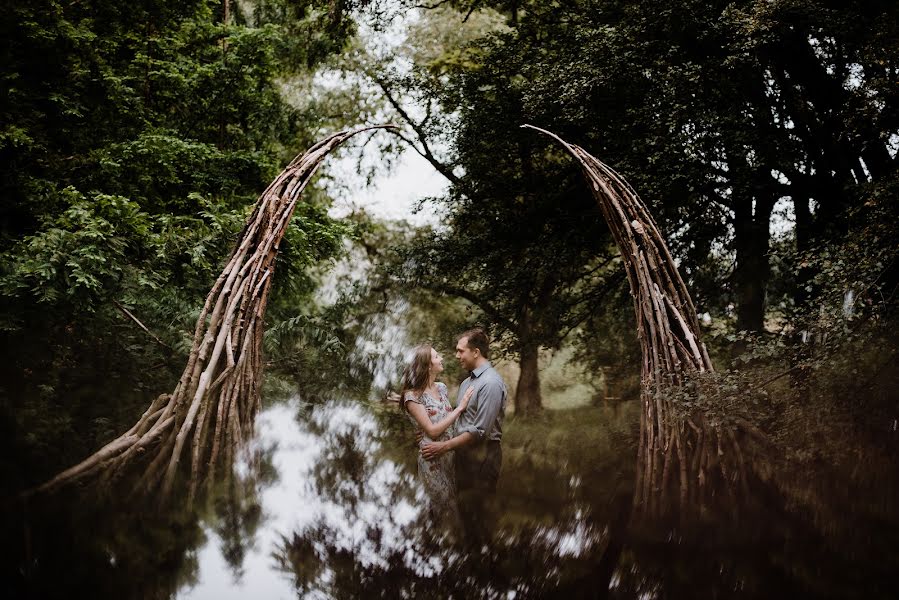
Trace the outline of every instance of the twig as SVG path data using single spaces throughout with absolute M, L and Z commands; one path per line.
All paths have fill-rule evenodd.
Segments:
M 430 5 L 422 4 L 417 4 L 412 6 L 412 8 L 417 8 L 426 10 L 430 10 L 438 8 L 447 3 L 451 0 L 440 0 L 435 3 Z
M 475 0 L 472 4 L 469 10 L 465 16 L 463 20 L 463 23 L 467 22 L 470 17 L 475 11 L 478 7 L 480 3 L 480 0 Z
M 171 347 L 154 334 L 138 319 L 126 308 L 116 300 L 114 298 L 113 304 L 125 315 L 135 323 L 148 335 L 157 343 L 169 351 L 174 351 Z
M 792 367 L 762 382 L 762 383 L 751 386 L 746 389 L 746 393 L 748 393 L 762 388 L 788 375 L 797 370 L 805 367 L 806 365 L 799 364 Z

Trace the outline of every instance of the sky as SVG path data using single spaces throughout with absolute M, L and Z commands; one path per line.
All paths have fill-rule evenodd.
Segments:
M 330 212 L 333 217 L 342 217 L 352 212 L 354 208 L 363 208 L 371 215 L 382 219 L 405 220 L 414 225 L 436 225 L 437 216 L 432 207 L 426 207 L 415 215 L 412 210 L 420 199 L 442 195 L 446 190 L 448 183 L 428 162 L 412 149 L 407 147 L 389 170 L 386 166 L 377 172 L 370 184 L 366 184 L 365 176 L 357 172 L 358 152 L 350 151 L 329 159 L 329 177 L 340 181 L 341 185 L 332 180 L 326 184 L 336 200 Z M 367 165 L 378 161 L 373 143 L 365 148 L 363 160 Z
M 330 215 L 339 218 L 363 207 L 373 217 L 390 220 L 404 220 L 415 226 L 437 225 L 438 217 L 432 205 L 417 213 L 412 212 L 422 198 L 442 196 L 449 186 L 447 180 L 435 170 L 430 163 L 409 146 L 405 146 L 400 155 L 389 162 L 379 152 L 374 142 L 362 146 L 360 170 L 360 149 L 367 136 L 362 135 L 350 140 L 342 150 L 329 157 L 325 170 L 327 174 L 324 184 L 335 201 Z M 421 17 L 418 10 L 405 10 L 392 15 L 387 27 L 373 27 L 364 19 L 359 20 L 359 37 L 367 53 L 386 64 L 396 73 L 406 73 L 412 68 L 407 55 L 402 50 L 407 43 L 408 29 Z M 408 114 L 420 120 L 426 111 L 410 97 L 399 98 Z M 324 73 L 317 78 L 318 84 L 326 87 L 342 85 L 340 79 Z M 379 90 L 369 83 L 361 85 L 368 93 L 379 94 Z M 380 122 L 399 122 L 394 114 L 385 114 Z M 440 155 L 440 140 L 432 139 L 429 144 Z M 361 171 L 374 171 L 375 175 L 368 183 Z M 389 136 L 384 131 L 377 136 Z

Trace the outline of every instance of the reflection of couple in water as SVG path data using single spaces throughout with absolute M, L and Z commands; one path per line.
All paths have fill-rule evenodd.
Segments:
M 411 361 L 404 371 L 401 406 L 422 433 L 421 450 L 418 462 L 419 477 L 429 497 L 431 518 L 451 526 L 461 522 L 470 540 L 483 540 L 488 534 L 492 519 L 490 514 L 502 462 L 501 439 L 507 392 L 505 383 L 489 362 L 489 340 L 482 329 L 470 329 L 457 338 L 455 354 L 460 366 L 470 374 L 460 385 L 455 410 L 450 404 L 446 385 L 435 380 L 443 370 L 442 358 L 428 343 L 416 347 Z

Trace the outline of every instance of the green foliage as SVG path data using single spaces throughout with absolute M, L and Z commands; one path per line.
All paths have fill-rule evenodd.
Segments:
M 859 203 L 860 182 L 888 178 L 897 163 L 887 150 L 889 136 L 897 133 L 895 90 L 884 79 L 899 50 L 895 42 L 895 6 L 874 2 L 863 6 L 789 2 L 741 3 L 572 1 L 557 3 L 484 3 L 506 11 L 513 29 L 488 36 L 477 42 L 484 63 L 459 75 L 479 83 L 474 90 L 460 86 L 446 96 L 449 110 L 460 110 L 463 132 L 467 122 L 481 136 L 474 141 L 487 146 L 501 133 L 490 125 L 511 113 L 557 132 L 615 166 L 637 188 L 661 224 L 703 309 L 720 315 L 734 303 L 740 329 L 762 329 L 765 290 L 769 277 L 769 220 L 778 199 L 796 204 L 797 242 L 803 249 L 846 232 L 848 210 Z M 520 108 L 491 106 L 508 97 L 519 97 Z M 810 198 L 819 205 L 813 214 L 805 214 Z M 496 180 L 507 182 L 510 175 L 499 168 Z M 515 135 L 510 127 L 503 129 L 503 140 Z
M 789 256 L 777 261 L 800 263 L 816 274 L 803 283 L 807 304 L 792 304 L 790 295 L 781 300 L 778 335 L 762 336 L 720 329 L 709 340 L 720 372 L 701 379 L 679 393 L 677 403 L 684 411 L 701 411 L 714 421 L 726 423 L 741 417 L 768 433 L 784 457 L 798 464 L 828 464 L 859 485 L 880 485 L 859 469 L 858 464 L 879 465 L 869 473 L 891 468 L 888 448 L 894 443 L 899 372 L 895 367 L 897 351 L 895 331 L 897 324 L 896 295 L 899 290 L 899 251 L 894 178 L 864 187 L 863 202 L 845 216 L 853 234 L 821 244 L 806 253 L 787 248 L 781 250 Z
M 406 53 L 414 66 L 407 73 L 399 66 L 384 65 L 371 75 L 389 97 L 402 93 L 428 106 L 424 121 L 399 114 L 425 154 L 445 143 L 450 146 L 446 158 L 428 157 L 452 184 L 449 195 L 442 199 L 443 228 L 421 234 L 397 257 L 395 275 L 408 284 L 464 298 L 478 308 L 480 321 L 490 325 L 504 352 L 514 356 L 523 350 L 533 355 L 538 346 L 556 347 L 586 316 L 589 304 L 605 291 L 608 237 L 589 191 L 578 185 L 580 175 L 574 165 L 541 148 L 533 133 L 518 128 L 533 117 L 521 105 L 528 84 L 519 76 L 526 58 L 505 56 L 492 41 L 515 36 L 495 12 L 480 14 L 460 27 L 461 14 L 437 10 L 414 28 L 408 39 L 421 45 Z M 429 110 L 433 103 L 441 104 L 441 110 Z
M 345 13 L 352 5 L 334 6 L 328 1 L 229 3 L 227 15 L 221 2 L 154 0 L 134 6 L 104 0 L 15 2 L 0 25 L 0 154 L 5 166 L 0 176 L 0 289 L 3 356 L 2 417 L 17 455 L 42 456 L 51 464 L 66 455 L 57 439 L 54 453 L 44 452 L 26 432 L 85 430 L 85 446 L 69 450 L 80 456 L 131 421 L 149 394 L 171 389 L 187 350 L 203 300 L 239 235 L 254 200 L 288 160 L 318 137 L 320 121 L 293 108 L 282 96 L 283 80 L 296 75 L 309 76 L 331 53 L 342 51 L 355 26 Z M 306 193 L 315 206 L 300 206 L 282 244 L 270 323 L 311 310 L 315 280 L 307 271 L 342 251 L 342 240 L 351 231 L 327 217 L 325 196 L 312 187 Z M 120 308 L 129 309 L 162 343 L 145 334 Z M 41 463 L 28 477 L 48 475 L 48 467 Z
M 0 279 L 0 291 L 11 303 L 36 301 L 45 310 L 80 313 L 95 313 L 100 305 L 122 296 L 136 301 L 143 295 L 160 294 L 167 283 L 174 281 L 203 283 L 212 277 L 225 248 L 243 223 L 244 214 L 222 210 L 196 194 L 191 198 L 201 209 L 196 216 L 154 215 L 142 210 L 137 202 L 122 197 L 95 193 L 87 197 L 71 188 L 62 191 L 67 207 L 62 214 L 47 223 L 39 232 L 25 237 L 1 256 L 8 269 Z M 194 293 L 202 291 L 199 287 L 190 290 Z
M 896 236 L 884 231 L 877 238 L 857 224 L 868 186 L 884 186 L 895 174 L 896 158 L 888 150 L 898 132 L 894 86 L 887 83 L 897 55 L 895 7 L 885 2 L 854 6 L 783 1 L 774 3 L 616 2 L 590 0 L 553 3 L 526 2 L 448 3 L 454 10 L 427 10 L 408 38 L 421 47 L 407 52 L 412 69 L 383 64 L 376 73 L 387 96 L 405 95 L 427 109 L 424 120 L 407 109 L 408 139 L 423 151 L 448 143 L 446 157 L 429 157 L 453 184 L 444 206 L 446 230 L 424 237 L 403 256 L 404 280 L 461 295 L 482 308 L 481 319 L 493 325 L 513 353 L 532 344 L 553 346 L 570 330 L 581 331 L 582 357 L 597 367 L 634 359 L 634 346 L 610 341 L 623 339 L 628 303 L 620 294 L 617 312 L 608 308 L 611 270 L 592 271 L 609 253 L 605 230 L 572 162 L 533 133 L 518 130 L 527 121 L 557 132 L 615 166 L 635 186 L 661 224 L 700 310 L 730 327 L 754 331 L 795 321 L 798 312 L 819 310 L 811 290 L 833 285 L 845 268 L 867 269 L 860 279 L 871 279 L 889 264 L 865 248 L 892 247 Z M 792 202 L 796 228 L 792 237 L 772 241 L 770 227 L 774 206 Z M 823 248 L 851 233 L 858 252 Z M 497 23 L 493 10 L 469 11 L 486 6 L 505 14 L 506 24 Z M 430 110 L 433 101 L 441 105 L 443 117 Z M 774 311 L 766 314 L 766 295 Z
M 4 295 L 15 296 L 21 293 L 33 296 L 39 303 L 52 304 L 62 301 L 82 307 L 88 311 L 95 310 L 98 296 L 122 278 L 127 254 L 140 254 L 149 236 L 149 219 L 147 214 L 140 211 L 138 204 L 123 197 L 95 194 L 88 199 L 71 187 L 62 192 L 69 207 L 37 235 L 27 236 L 4 257 L 14 267 L 0 282 Z

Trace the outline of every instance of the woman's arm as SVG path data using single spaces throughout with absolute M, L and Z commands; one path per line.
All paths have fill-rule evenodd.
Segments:
M 436 423 L 432 423 L 424 405 L 417 402 L 411 401 L 405 403 L 406 408 L 421 428 L 430 439 L 435 439 L 445 432 L 458 418 L 467 406 L 470 399 L 474 392 L 474 388 L 470 388 L 466 393 L 459 405 L 454 409 L 445 417 Z

